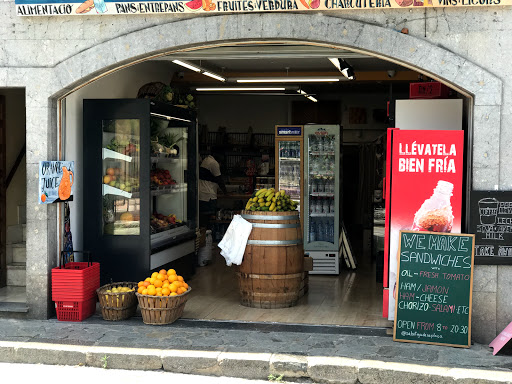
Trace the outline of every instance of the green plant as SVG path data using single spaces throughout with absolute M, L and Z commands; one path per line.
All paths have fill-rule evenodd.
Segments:
M 101 358 L 102 364 L 102 368 L 106 369 L 108 365 L 108 357 L 109 356 L 105 355 Z
M 158 142 L 164 146 L 168 148 L 171 148 L 183 139 L 183 137 L 178 138 L 178 134 L 168 133 L 167 134 L 161 135 L 158 136 Z
M 283 380 L 283 376 L 282 374 L 278 376 L 276 376 L 272 374 L 271 373 L 268 377 L 268 380 L 272 382 L 282 382 Z

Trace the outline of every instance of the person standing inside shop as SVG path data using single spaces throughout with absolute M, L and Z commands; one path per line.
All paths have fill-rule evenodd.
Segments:
M 201 228 L 209 228 L 210 221 L 210 217 L 215 215 L 217 210 L 217 191 L 220 188 L 224 194 L 227 194 L 227 190 L 221 175 L 220 166 L 216 159 L 212 155 L 207 155 L 203 160 L 199 168 L 199 223 Z

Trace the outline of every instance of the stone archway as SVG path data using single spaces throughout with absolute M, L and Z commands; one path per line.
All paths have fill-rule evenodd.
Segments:
M 27 88 L 28 93 L 35 99 L 27 105 L 27 114 L 34 112 L 48 124 L 46 148 L 40 154 L 41 141 L 27 143 L 32 161 L 56 150 L 53 141 L 59 132 L 57 106 L 59 98 L 96 79 L 120 68 L 155 56 L 182 49 L 198 48 L 229 43 L 265 42 L 274 41 L 313 44 L 350 49 L 379 57 L 419 71 L 448 84 L 472 99 L 472 107 L 469 114 L 469 125 L 472 129 L 469 141 L 473 149 L 470 160 L 473 189 L 492 188 L 499 183 L 499 140 L 494 138 L 499 137 L 501 123 L 502 81 L 487 70 L 454 53 L 425 40 L 367 23 L 323 15 L 266 13 L 262 14 L 232 14 L 184 19 L 142 29 L 95 45 L 61 62 L 53 68 L 32 71 L 34 78 L 39 71 L 44 74 L 46 90 L 39 87 Z M 48 247 L 35 252 L 27 261 L 27 271 L 31 270 L 31 264 L 42 270 L 45 264 L 48 275 L 54 262 L 49 247 L 55 244 L 57 225 L 50 225 L 46 228 L 37 228 L 30 222 L 27 227 L 28 241 L 36 250 L 40 239 L 46 239 Z M 46 309 L 51 303 L 50 294 L 47 303 L 35 299 L 28 302 L 35 315 L 41 317 L 48 313 Z M 39 274 L 30 277 L 32 286 L 47 287 L 47 276 Z M 38 213 L 38 219 L 54 223 L 55 209 L 49 209 Z M 41 120 L 32 119 L 27 122 L 27 132 L 36 131 L 41 125 Z M 34 179 L 27 175 L 28 195 L 35 193 Z M 42 112 L 37 100 L 44 103 L 50 100 L 49 109 Z
M 54 100 L 95 79 L 121 67 L 172 51 L 241 42 L 262 42 L 275 41 L 322 45 L 354 50 L 392 61 L 426 74 L 447 84 L 473 99 L 470 126 L 473 131 L 470 140 L 473 150 L 471 161 L 472 165 L 471 179 L 474 189 L 481 189 L 499 184 L 499 141 L 493 139 L 499 136 L 501 118 L 502 82 L 498 77 L 460 56 L 428 41 L 375 25 L 325 15 L 285 14 L 268 13 L 264 14 L 234 14 L 186 19 L 146 28 L 110 40 L 83 51 L 58 64 L 53 71 L 57 92 L 53 94 Z

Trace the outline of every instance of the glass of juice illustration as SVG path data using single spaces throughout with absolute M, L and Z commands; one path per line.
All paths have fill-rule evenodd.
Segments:
M 496 223 L 496 219 L 498 211 L 498 207 L 499 203 L 495 198 L 485 198 L 480 200 L 479 200 L 478 204 L 479 208 L 480 222 L 484 225 L 493 225 Z
M 62 177 L 61 181 L 59 185 L 58 192 L 60 200 L 63 201 L 68 200 L 71 195 L 71 188 L 74 182 L 74 176 L 72 171 L 68 171 L 66 167 L 62 167 Z
M 420 208 L 415 215 L 412 230 L 421 231 L 444 232 L 451 232 L 454 217 L 452 213 L 452 209 L 450 199 L 453 189 L 453 184 L 447 181 L 439 180 L 430 198 L 424 201 Z

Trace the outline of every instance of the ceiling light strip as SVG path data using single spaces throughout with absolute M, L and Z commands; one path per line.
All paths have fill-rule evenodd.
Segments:
M 204 87 L 206 88 L 196 88 L 196 91 L 283 91 L 286 89 L 283 87 L 218 87 L 210 88 Z
M 179 65 L 194 71 L 197 72 L 201 72 L 201 69 L 183 61 L 179 60 L 173 60 L 172 62 Z
M 210 77 L 220 81 L 225 82 L 226 80 L 226 79 L 220 76 L 210 72 L 206 71 L 205 70 L 202 74 Z
M 340 78 L 335 78 L 331 77 L 327 78 L 313 77 L 286 77 L 282 78 L 264 78 L 242 79 L 236 79 L 237 83 L 274 83 L 295 82 L 336 82 L 340 81 Z

